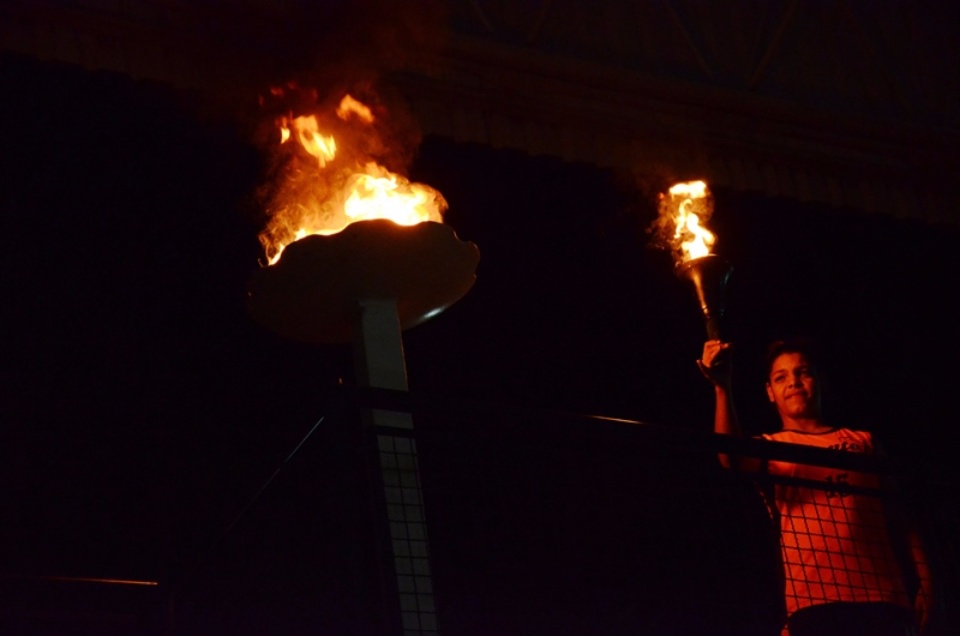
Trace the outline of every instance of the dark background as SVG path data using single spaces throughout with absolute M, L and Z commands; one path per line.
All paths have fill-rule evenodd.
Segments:
M 263 222 L 252 199 L 263 161 L 231 114 L 210 109 L 194 94 L 114 75 L 5 55 L 0 60 L 0 207 L 3 243 L 0 282 L 0 461 L 3 568 L 6 577 L 83 576 L 154 580 L 171 587 L 200 570 L 213 608 L 197 625 L 255 622 L 248 596 L 209 593 L 224 581 L 261 577 L 296 580 L 283 566 L 363 548 L 321 548 L 293 555 L 291 546 L 308 545 L 309 496 L 336 496 L 337 460 L 348 466 L 350 455 L 329 450 L 338 433 L 326 433 L 253 506 L 230 525 L 319 417 L 330 411 L 325 388 L 354 382 L 350 349 L 288 342 L 254 324 L 245 313 L 245 286 L 261 255 L 256 236 Z M 674 276 L 669 254 L 648 248 L 645 230 L 656 214 L 657 174 L 641 180 L 595 167 L 427 137 L 409 175 L 440 190 L 451 204 L 446 221 L 482 252 L 474 289 L 446 313 L 404 335 L 411 391 L 502 404 L 634 419 L 666 427 L 711 430 L 712 392 L 695 368 L 705 331 L 690 289 Z M 771 430 L 778 425 L 764 398 L 759 357 L 770 338 L 797 333 L 813 334 L 825 344 L 829 419 L 837 425 L 872 429 L 894 456 L 931 467 L 951 463 L 957 377 L 958 229 L 714 187 L 716 250 L 735 266 L 727 292 L 726 332 L 737 347 L 736 376 L 742 421 L 750 434 Z M 570 426 L 530 426 L 537 434 L 512 446 L 506 430 L 523 430 L 517 419 L 465 416 L 424 420 L 423 474 L 440 582 L 447 581 L 450 634 L 586 624 L 566 591 L 579 585 L 557 580 L 556 553 L 523 536 L 538 529 L 563 545 L 631 541 L 635 479 L 645 473 L 632 456 L 634 440 L 616 435 L 580 454 L 568 450 L 597 432 Z M 583 607 L 626 606 L 628 594 L 649 593 L 644 583 L 614 584 L 626 561 L 613 552 L 573 553 L 587 582 L 606 581 L 610 589 Z M 646 564 L 668 590 L 681 587 L 695 571 L 693 558 L 674 555 L 684 567 Z M 690 494 L 679 474 L 669 474 L 654 505 L 660 509 Z M 556 484 L 590 512 L 572 523 L 555 506 L 564 498 L 543 485 Z M 326 520 L 328 536 L 352 532 L 349 522 Z M 513 578 L 500 569 L 525 560 L 532 568 Z M 483 554 L 485 535 L 501 552 Z

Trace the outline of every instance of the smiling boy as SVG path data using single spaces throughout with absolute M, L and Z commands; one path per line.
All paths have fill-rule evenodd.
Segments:
M 787 622 L 783 633 L 792 636 L 888 636 L 905 636 L 925 627 L 932 593 L 929 570 L 918 534 L 909 531 L 907 541 L 919 587 L 911 601 L 888 531 L 888 517 L 882 501 L 856 489 L 880 489 L 880 479 L 874 474 L 780 461 L 740 460 L 737 467 L 747 470 L 763 470 L 779 478 L 776 483 L 771 513 L 780 526 Z M 808 340 L 773 342 L 766 357 L 766 394 L 781 419 L 781 431 L 762 435 L 763 439 L 877 456 L 877 446 L 870 432 L 828 426 L 821 411 L 820 386 L 815 350 Z M 732 396 L 730 344 L 711 339 L 705 344 L 699 367 L 716 388 L 715 432 L 741 436 Z M 797 479 L 823 485 L 815 488 L 792 481 Z M 723 466 L 730 466 L 730 458 L 721 454 Z

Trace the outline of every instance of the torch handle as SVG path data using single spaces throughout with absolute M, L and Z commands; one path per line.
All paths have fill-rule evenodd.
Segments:
M 722 340 L 719 317 L 705 313 L 705 323 L 708 340 Z
M 728 262 L 723 259 L 712 254 L 707 255 L 684 263 L 677 269 L 678 276 L 689 281 L 692 285 L 699 305 L 704 317 L 708 339 L 713 340 L 721 340 L 721 333 L 720 324 L 723 313 L 723 292 L 732 269 Z

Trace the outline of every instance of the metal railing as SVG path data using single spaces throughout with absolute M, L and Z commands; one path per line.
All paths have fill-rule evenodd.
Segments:
M 365 390 L 347 396 L 350 404 L 407 409 L 414 413 L 442 627 L 452 634 L 513 633 L 685 633 L 744 634 L 779 633 L 785 609 L 782 543 L 813 543 L 829 560 L 835 526 L 804 521 L 803 531 L 781 534 L 772 497 L 774 491 L 849 507 L 854 500 L 869 511 L 882 507 L 900 510 L 917 524 L 936 579 L 936 608 L 928 633 L 947 633 L 957 609 L 960 524 L 960 488 L 947 467 L 911 464 L 896 457 L 883 458 L 749 438 L 724 437 L 703 429 Z M 815 481 L 721 468 L 719 454 L 824 467 L 840 475 L 840 480 Z M 852 558 L 832 564 L 856 598 L 872 585 L 858 567 L 875 576 L 873 565 Z M 875 480 L 844 479 L 853 472 L 880 477 Z M 906 572 L 906 546 L 895 555 Z M 907 575 L 907 592 L 914 593 L 917 581 Z M 887 558 L 870 549 L 876 560 Z M 493 621 L 487 630 L 475 627 Z
M 712 634 L 740 636 L 780 633 L 785 610 L 781 534 L 764 493 L 787 485 L 899 504 L 917 520 L 937 583 L 937 604 L 928 634 L 954 634 L 960 597 L 960 487 L 947 469 L 779 443 L 719 436 L 699 428 L 661 425 L 380 390 L 338 388 L 331 397 L 325 425 L 299 450 L 193 579 L 178 590 L 177 634 L 198 634 L 228 627 L 255 634 L 259 628 L 301 633 L 405 634 L 395 617 L 403 609 L 411 617 L 418 607 L 402 605 L 391 555 L 388 504 L 376 466 L 378 431 L 364 430 L 358 413 L 370 407 L 412 413 L 415 426 L 409 438 L 419 469 L 429 550 L 432 602 L 429 609 L 442 634 L 460 636 L 531 634 Z M 896 478 L 897 488 L 867 488 L 847 483 L 806 482 L 720 467 L 718 453 L 776 461 L 791 461 Z

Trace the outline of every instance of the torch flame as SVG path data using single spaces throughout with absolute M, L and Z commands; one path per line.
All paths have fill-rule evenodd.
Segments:
M 268 265 L 276 264 L 286 246 L 311 234 L 327 235 L 339 232 L 352 222 L 384 218 L 401 225 L 412 225 L 425 221 L 440 222 L 447 205 L 442 195 L 430 186 L 411 182 L 403 176 L 391 172 L 374 161 L 348 161 L 337 158 L 337 141 L 332 135 L 322 131 L 317 115 L 283 117 L 277 122 L 282 146 L 295 138 L 306 152 L 318 159 L 314 169 L 291 169 L 286 180 L 281 182 L 272 202 L 271 218 L 260 239 L 265 248 Z M 368 126 L 375 121 L 371 108 L 347 94 L 340 102 L 334 114 L 347 124 Z
M 667 195 L 660 196 L 660 217 L 657 222 L 661 229 L 661 236 L 673 250 L 678 265 L 707 255 L 716 240 L 716 236 L 700 224 L 712 215 L 712 200 L 705 181 L 693 181 L 674 184 L 669 190 Z M 672 228 L 672 232 L 663 232 L 667 228 Z

